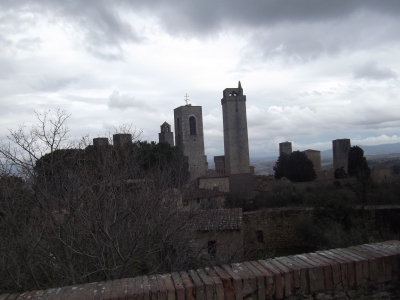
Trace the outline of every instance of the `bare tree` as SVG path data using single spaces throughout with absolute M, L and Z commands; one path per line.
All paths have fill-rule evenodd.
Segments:
M 1 174 L 0 189 L 0 232 L 2 241 L 0 248 L 0 279 L 0 291 L 39 289 L 56 286 L 120 278 L 152 273 L 167 272 L 195 267 L 204 262 L 203 249 L 193 244 L 196 232 L 193 220 L 198 217 L 198 212 L 192 211 L 182 213 L 178 208 L 181 187 L 187 174 L 187 165 L 180 155 L 168 160 L 159 158 L 144 167 L 143 160 L 148 159 L 139 142 L 118 146 L 95 146 L 69 140 L 66 122 L 70 115 L 64 111 L 58 110 L 53 113 L 37 113 L 38 124 L 28 129 L 24 125 L 9 133 L 9 143 L 2 143 L 0 147 L 0 170 Z

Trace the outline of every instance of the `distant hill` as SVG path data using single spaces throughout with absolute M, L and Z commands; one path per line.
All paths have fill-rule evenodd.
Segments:
M 392 155 L 388 156 L 390 154 L 400 154 L 400 143 L 393 144 L 384 144 L 373 146 L 367 146 L 357 145 L 364 150 L 364 156 L 371 156 L 366 158 L 371 165 L 375 165 L 376 161 L 380 164 L 382 164 L 382 161 L 386 161 L 392 159 L 398 159 L 398 156 L 392 157 Z M 278 157 L 279 156 L 270 156 L 268 157 L 261 157 L 251 158 L 250 164 L 256 167 L 256 174 L 273 174 L 273 167 Z M 332 148 L 327 150 L 321 151 L 322 169 L 329 169 L 333 167 L 332 158 L 333 160 Z M 370 161 L 373 160 L 374 162 Z
M 364 155 L 369 156 L 382 155 L 400 153 L 400 143 L 395 143 L 391 144 L 384 144 L 372 146 L 357 145 L 364 150 Z M 266 174 L 273 173 L 273 166 L 278 158 L 278 154 L 274 156 L 258 157 L 250 157 L 250 164 L 256 167 L 256 173 Z M 333 159 L 332 148 L 327 150 L 321 151 L 322 167 L 323 169 L 327 169 L 332 168 L 332 157 Z M 209 167 L 213 168 L 214 164 L 213 159 L 209 159 Z M 370 159 L 375 159 L 371 157 Z M 352 144 L 353 146 L 356 144 Z
M 357 145 L 364 150 L 364 155 L 370 155 L 385 154 L 400 153 L 400 143 L 396 143 L 392 144 L 384 144 L 372 146 L 369 146 Z M 321 151 L 321 158 L 333 158 L 332 149 L 329 149 L 327 150 Z M 352 144 L 353 147 L 356 144 Z

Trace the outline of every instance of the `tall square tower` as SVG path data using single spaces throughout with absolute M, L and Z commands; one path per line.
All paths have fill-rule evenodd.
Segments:
M 249 150 L 247 125 L 246 104 L 246 96 L 242 94 L 244 93 L 239 80 L 238 88 L 226 88 L 223 92 L 223 97 L 221 101 L 223 116 L 224 145 L 225 157 L 225 167 L 227 175 L 235 174 L 250 173 Z
M 283 143 L 279 143 L 279 155 L 282 155 L 280 154 L 284 153 L 289 155 L 292 154 L 292 143 L 290 142 L 281 142 Z
M 194 179 L 206 173 L 208 169 L 207 159 L 205 154 L 204 145 L 203 125 L 202 114 L 202 106 L 192 106 L 189 104 L 174 109 L 175 135 L 175 145 L 183 151 L 184 155 L 188 157 L 189 171 L 191 175 L 191 179 Z
M 334 170 L 339 169 L 337 168 L 344 167 L 345 172 L 348 172 L 348 155 L 351 147 L 351 143 L 350 139 L 349 139 L 343 138 L 345 139 L 337 139 L 332 141 L 333 159 L 333 164 Z

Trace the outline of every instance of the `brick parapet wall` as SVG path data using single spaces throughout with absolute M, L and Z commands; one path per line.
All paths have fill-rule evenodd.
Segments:
M 400 241 L 388 241 L 380 243 L 363 245 L 342 249 L 337 249 L 265 260 L 253 261 L 187 271 L 175 272 L 170 274 L 142 276 L 111 281 L 58 288 L 41 291 L 32 291 L 21 294 L 8 294 L 0 295 L 0 300 L 39 299 L 53 300 L 60 299 L 99 299 L 190 300 L 198 299 L 205 300 L 233 300 L 250 299 L 254 300 L 269 299 L 400 299 L 399 269 L 400 265 Z

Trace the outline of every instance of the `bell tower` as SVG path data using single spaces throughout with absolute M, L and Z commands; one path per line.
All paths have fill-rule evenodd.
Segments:
M 160 127 L 159 139 L 159 143 L 169 143 L 173 148 L 174 144 L 173 132 L 171 132 L 171 125 L 166 122 L 164 122 Z
M 223 97 L 221 100 L 223 115 L 224 149 L 225 153 L 225 166 L 226 174 L 230 175 L 233 174 L 237 174 L 250 173 L 249 147 L 248 140 L 247 120 L 246 109 L 246 95 L 243 95 L 243 89 L 239 80 L 238 88 L 226 88 L 223 92 Z
M 193 106 L 188 103 L 188 99 L 186 94 L 186 105 L 174 109 L 175 135 L 175 142 L 176 146 L 182 149 L 184 155 L 188 157 L 189 171 L 191 175 L 191 179 L 194 179 L 206 173 L 208 169 L 208 162 L 205 154 L 203 129 L 202 108 L 201 106 Z

